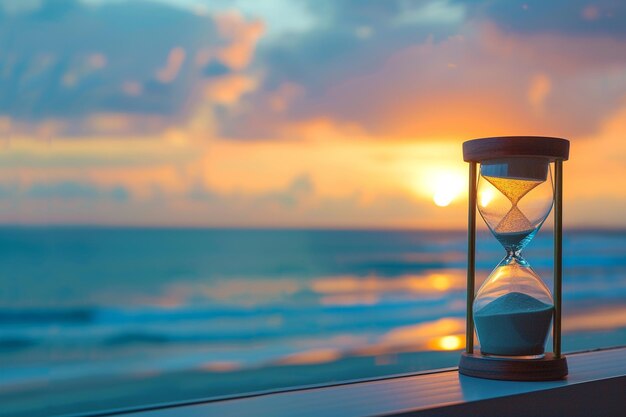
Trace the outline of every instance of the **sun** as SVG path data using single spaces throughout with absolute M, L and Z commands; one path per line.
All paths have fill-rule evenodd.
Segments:
M 464 179 L 461 174 L 453 172 L 444 172 L 433 176 L 432 181 L 432 187 L 433 193 L 432 197 L 435 204 L 440 207 L 445 207 L 450 205 L 461 193 L 463 189 Z
M 440 207 L 445 207 L 449 205 L 454 200 L 455 194 L 453 194 L 450 190 L 446 189 L 439 189 L 441 190 L 437 190 L 433 196 L 433 200 L 436 205 Z
M 437 342 L 438 346 L 441 350 L 455 350 L 460 349 L 463 343 L 462 337 L 458 335 L 449 335 L 440 338 Z

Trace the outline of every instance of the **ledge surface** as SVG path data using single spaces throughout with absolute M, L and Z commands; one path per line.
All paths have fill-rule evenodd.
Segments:
M 180 406 L 129 413 L 124 415 L 135 417 L 196 417 L 219 416 L 227 417 L 266 416 L 285 417 L 289 416 L 310 417 L 327 416 L 358 417 L 387 415 L 420 416 L 424 415 L 451 416 L 479 412 L 483 415 L 542 415 L 557 415 L 567 410 L 568 415 L 585 415 L 589 411 L 579 407 L 585 404 L 597 411 L 604 407 L 603 411 L 594 415 L 614 415 L 611 411 L 617 406 L 622 413 L 626 403 L 626 347 L 567 355 L 570 373 L 566 380 L 539 382 L 519 382 L 478 379 L 461 375 L 455 370 L 318 388 L 297 390 Z M 529 408 L 519 408 L 519 405 L 530 406 L 534 413 L 529 414 Z M 536 410 L 551 411 L 545 413 Z

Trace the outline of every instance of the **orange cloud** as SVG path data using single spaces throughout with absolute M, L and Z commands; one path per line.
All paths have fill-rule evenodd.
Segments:
M 580 135 L 592 133 L 603 116 L 603 111 L 612 107 L 624 82 L 617 74 L 626 64 L 626 47 L 624 43 L 609 37 L 580 38 L 566 35 L 536 34 L 509 34 L 489 24 L 465 27 L 459 35 L 435 42 L 433 38 L 397 51 L 374 69 L 341 79 L 298 108 L 299 113 L 309 114 L 311 119 L 319 117 L 321 111 L 332 116 L 335 123 L 356 123 L 371 136 L 411 140 L 444 140 L 452 138 L 467 139 L 474 137 L 520 134 L 555 135 Z M 611 93 L 588 80 L 603 76 L 613 87 Z M 518 80 L 530 80 L 530 87 L 524 82 Z
M 185 50 L 181 47 L 174 47 L 169 53 L 166 64 L 163 68 L 159 69 L 156 74 L 156 78 L 160 81 L 164 83 L 169 83 L 175 80 L 185 60 L 186 54 Z
M 240 70 L 248 66 L 252 58 L 255 46 L 264 31 L 264 24 L 261 20 L 246 21 L 242 15 L 237 11 L 233 11 L 229 13 L 220 14 L 215 17 L 215 21 L 220 35 L 231 41 L 228 45 L 220 49 L 217 54 L 221 61 L 233 69 Z
M 276 112 L 284 112 L 293 101 L 304 94 L 304 88 L 294 83 L 282 83 L 279 87 L 275 92 L 271 94 L 269 100 L 271 108 Z
M 257 80 L 249 76 L 237 74 L 229 74 L 219 77 L 213 78 L 206 82 L 205 91 L 205 98 L 220 104 L 231 105 L 235 104 L 240 99 L 242 95 L 256 89 L 257 85 Z
M 538 112 L 542 112 L 544 107 L 544 102 L 550 93 L 552 84 L 550 78 L 545 74 L 537 74 L 531 78 L 528 94 L 528 99 L 530 103 Z

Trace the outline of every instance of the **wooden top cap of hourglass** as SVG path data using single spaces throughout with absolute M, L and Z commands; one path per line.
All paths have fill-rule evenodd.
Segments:
M 466 162 L 480 162 L 491 159 L 511 157 L 539 157 L 549 159 L 551 162 L 557 160 L 567 160 L 569 156 L 569 148 L 570 144 L 567 139 L 552 137 L 530 136 L 505 136 L 503 137 L 495 137 L 475 139 L 467 141 L 463 143 L 463 157 Z

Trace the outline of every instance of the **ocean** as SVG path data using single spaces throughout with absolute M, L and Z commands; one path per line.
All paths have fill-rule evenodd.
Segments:
M 456 366 L 464 342 L 466 235 L 460 231 L 160 229 L 85 227 L 5 227 L 0 229 L 0 396 L 3 415 L 28 416 L 59 415 L 207 399 L 270 390 L 388 376 Z M 563 345 L 566 352 L 626 345 L 626 231 L 566 231 L 564 238 L 564 274 Z M 522 253 L 550 288 L 552 284 L 552 242 L 550 230 L 542 230 Z M 477 279 L 480 283 L 506 254 L 496 240 L 486 232 L 478 234 Z

